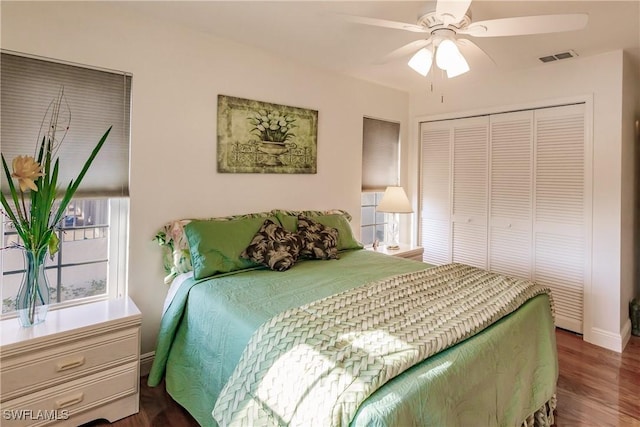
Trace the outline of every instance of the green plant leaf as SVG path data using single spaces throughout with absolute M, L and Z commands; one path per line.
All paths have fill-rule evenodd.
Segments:
M 48 248 L 51 259 L 53 259 L 54 255 L 58 252 L 59 248 L 59 239 L 57 235 L 57 233 L 52 233 L 50 238 L 49 239 L 48 244 Z
M 3 167 L 15 207 L 17 212 L 17 216 L 20 220 L 20 222 L 26 221 L 26 211 L 23 216 L 23 214 L 20 207 L 16 189 L 4 156 L 5 155 L 1 155 Z M 4 208 L 8 211 L 14 212 L 7 208 Z

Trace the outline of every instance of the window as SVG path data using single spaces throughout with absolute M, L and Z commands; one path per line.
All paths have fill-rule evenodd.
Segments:
M 399 123 L 364 117 L 363 122 L 363 154 L 362 177 L 361 210 L 361 241 L 366 246 L 372 245 L 375 241 L 384 242 L 385 238 L 385 227 L 387 223 L 387 215 L 375 210 L 381 199 L 387 186 L 398 185 L 399 179 L 399 159 L 400 127 Z
M 385 228 L 387 221 L 387 215 L 375 210 L 385 192 L 363 192 L 361 195 L 361 242 L 366 246 L 371 246 L 375 241 L 382 242 L 385 240 Z
M 59 251 L 53 258 L 47 260 L 46 270 L 50 288 L 50 304 L 69 304 L 73 302 L 99 299 L 118 296 L 124 293 L 124 273 L 119 266 L 126 264 L 126 255 L 122 246 L 117 244 L 120 226 L 126 222 L 127 210 L 127 200 L 109 199 L 80 199 L 72 200 L 58 232 L 60 243 Z M 15 310 L 15 297 L 23 278 L 24 266 L 21 251 L 8 249 L 2 251 L 2 314 L 9 313 Z M 12 244 L 19 243 L 19 239 L 10 222 L 6 222 L 3 237 L 2 248 L 10 248 Z
M 33 153 L 41 131 L 41 125 L 50 102 L 63 87 L 70 116 L 69 130 L 57 153 L 60 163 L 59 185 L 64 185 L 76 177 L 89 154 L 106 129 L 112 126 L 107 142 L 96 158 L 71 202 L 59 227 L 58 235 L 60 242 L 59 252 L 46 262 L 46 270 L 51 292 L 50 299 L 51 305 L 64 306 L 97 299 L 110 298 L 125 294 L 126 290 L 129 149 L 131 76 L 127 73 L 99 70 L 2 51 L 0 79 L 1 123 L 2 154 L 10 165 L 15 156 Z M 0 252 L 1 264 L 2 313 L 8 315 L 15 310 L 15 298 L 24 273 L 24 261 L 20 250 L 5 249 Z M 1 224 L 2 249 L 20 241 L 11 223 L 7 221 Z M 8 193 L 7 183 L 2 182 L 2 192 Z

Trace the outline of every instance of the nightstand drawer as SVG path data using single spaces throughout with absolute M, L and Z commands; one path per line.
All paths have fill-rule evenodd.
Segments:
M 61 383 L 129 362 L 138 360 L 138 350 L 139 344 L 138 327 L 101 335 L 65 344 L 45 348 L 29 353 L 2 359 L 0 381 L 2 385 L 2 401 L 10 400 L 35 391 L 49 388 Z
M 82 413 L 89 411 L 103 404 L 107 401 L 115 401 L 138 393 L 139 382 L 138 371 L 138 362 L 136 361 L 80 379 L 6 402 L 2 406 L 2 427 L 42 426 L 55 423 L 60 426 L 76 426 L 82 417 Z

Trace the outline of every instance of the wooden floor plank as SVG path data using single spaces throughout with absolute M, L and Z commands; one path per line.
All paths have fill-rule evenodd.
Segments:
M 558 383 L 558 398 L 557 425 L 612 426 L 640 426 L 640 337 L 632 337 L 622 354 L 617 353 L 585 342 L 582 337 L 567 331 L 560 330 L 556 332 L 560 373 Z
M 640 337 L 632 337 L 624 352 L 621 354 L 601 348 L 583 341 L 581 336 L 558 329 L 556 333 L 560 373 L 557 392 L 558 404 L 556 415 L 556 426 L 598 426 L 640 427 Z M 87 425 L 92 427 L 112 425 L 118 427 L 197 427 L 197 422 L 165 392 L 164 383 L 157 387 L 151 388 L 146 386 L 146 377 L 141 379 L 141 397 L 139 413 L 111 424 L 105 421 L 96 421 Z

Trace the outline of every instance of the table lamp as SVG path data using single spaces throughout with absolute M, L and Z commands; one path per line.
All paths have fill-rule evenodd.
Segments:
M 377 211 L 391 214 L 388 224 L 391 241 L 387 246 L 388 249 L 399 249 L 399 213 L 413 213 L 412 207 L 405 192 L 401 186 L 388 186 L 383 195 L 382 199 L 376 208 Z

